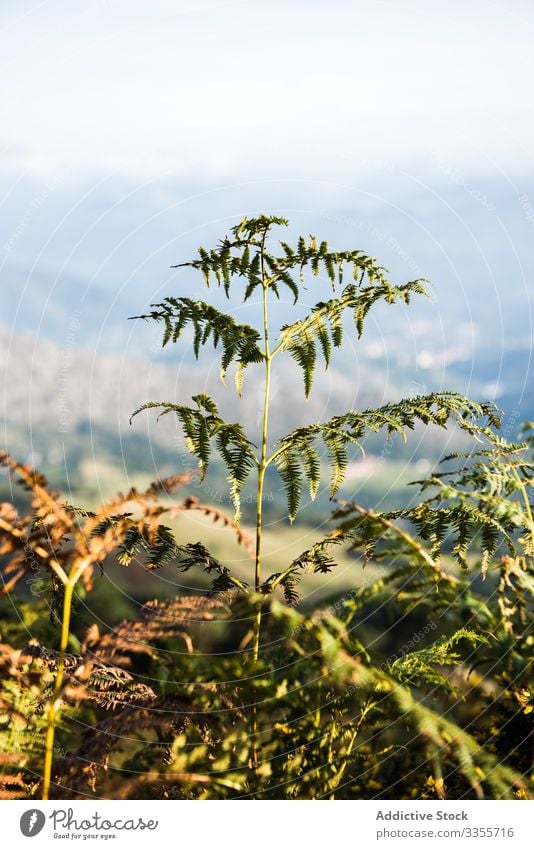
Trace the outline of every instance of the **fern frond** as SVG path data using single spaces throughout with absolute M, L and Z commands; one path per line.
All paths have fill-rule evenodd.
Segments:
M 200 567 L 205 573 L 210 574 L 215 573 L 215 583 L 212 587 L 212 592 L 221 592 L 233 588 L 237 588 L 245 592 L 247 591 L 247 585 L 231 574 L 230 569 L 219 562 L 206 548 L 201 542 L 197 542 L 175 547 L 178 558 L 178 566 L 181 571 L 188 571 L 194 567 Z
M 169 413 L 175 413 L 182 425 L 189 451 L 198 459 L 202 477 L 206 474 L 210 460 L 211 440 L 215 440 L 216 447 L 228 470 L 228 476 L 232 489 L 233 500 L 237 518 L 239 517 L 240 491 L 250 472 L 257 462 L 252 444 L 247 438 L 241 425 L 237 423 L 228 423 L 220 418 L 216 404 L 208 395 L 203 393 L 193 397 L 198 408 L 193 408 L 168 402 L 146 402 L 132 414 L 130 421 L 143 410 L 154 408 L 162 409 L 157 419 Z
M 220 311 L 210 304 L 185 297 L 179 298 L 168 297 L 161 304 L 152 304 L 152 309 L 150 313 L 132 318 L 149 319 L 164 323 L 163 348 L 169 341 L 177 342 L 187 327 L 193 326 L 193 346 L 195 355 L 198 359 L 200 348 L 211 340 L 215 349 L 222 346 L 221 371 L 221 378 L 223 382 L 228 368 L 234 360 L 238 366 L 239 382 L 238 387 L 239 395 L 244 369 L 252 363 L 261 363 L 265 357 L 259 346 L 260 333 L 250 325 L 237 323 L 233 317 Z
M 302 460 L 303 466 L 306 478 L 308 482 L 310 497 L 312 501 L 316 498 L 320 482 L 321 472 L 320 456 L 314 445 L 308 445 L 303 449 Z
M 339 545 L 348 537 L 343 532 L 336 530 L 315 544 L 293 560 L 289 566 L 282 572 L 272 574 L 262 587 L 262 591 L 266 593 L 272 592 L 279 586 L 284 587 L 288 584 L 293 587 L 295 581 L 300 581 L 298 572 L 328 573 L 338 564 L 328 551 L 333 546 Z
M 260 216 L 256 218 L 245 218 L 237 225 L 231 229 L 232 236 L 222 240 L 219 247 L 208 251 L 201 246 L 198 250 L 198 259 L 172 266 L 173 268 L 190 267 L 202 272 L 205 282 L 209 286 L 214 277 L 218 286 L 222 286 L 227 297 L 230 293 L 231 280 L 233 276 L 244 277 L 247 281 L 244 297 L 245 302 L 251 296 L 256 288 L 264 284 L 260 264 L 260 250 L 270 229 L 274 226 L 287 226 L 288 220 L 278 216 Z M 272 281 L 274 286 L 277 281 Z
M 304 456 L 317 440 L 322 440 L 327 447 L 331 472 L 331 485 L 330 496 L 334 496 L 343 482 L 348 461 L 347 447 L 352 444 L 360 447 L 360 440 L 369 432 L 377 432 L 385 427 L 388 437 L 397 432 L 405 440 L 407 430 L 413 430 L 417 421 L 425 425 L 432 424 L 445 428 L 451 419 L 474 437 L 491 439 L 492 433 L 478 420 L 486 417 L 492 424 L 499 421 L 493 404 L 477 404 L 458 393 L 444 392 L 402 400 L 376 409 L 359 412 L 351 411 L 343 415 L 335 416 L 327 422 L 300 427 L 278 441 L 279 447 L 272 457 L 291 455 L 293 462 L 293 468 L 296 469 L 298 458 Z M 316 466 L 311 484 L 317 486 Z M 309 480 L 309 464 L 305 471 Z
M 453 688 L 443 673 L 437 667 L 450 666 L 457 667 L 462 661 L 461 655 L 456 649 L 459 643 L 466 642 L 473 648 L 480 645 L 488 645 L 490 640 L 486 637 L 466 627 L 458 629 L 451 637 L 444 637 L 424 648 L 410 652 L 392 662 L 389 666 L 389 672 L 402 683 L 418 686 L 425 685 L 438 686 L 450 692 Z
M 290 450 L 285 450 L 279 454 L 275 461 L 277 469 L 283 483 L 287 499 L 289 519 L 292 524 L 297 514 L 300 503 L 302 491 L 302 477 L 300 460 L 296 451 Z
M 348 284 L 338 298 L 316 304 L 306 318 L 285 326 L 281 330 L 281 340 L 277 350 L 287 350 L 301 367 L 305 377 L 305 393 L 307 398 L 311 387 L 318 346 L 322 352 L 326 367 L 329 365 L 332 347 L 338 348 L 342 345 L 343 333 L 342 317 L 345 310 L 352 309 L 359 336 L 363 333 L 364 320 L 372 306 L 381 300 L 391 304 L 399 300 L 408 303 L 412 294 L 427 294 L 422 280 L 415 280 L 401 286 L 395 286 L 383 279 L 362 289 L 354 283 Z M 332 263 L 331 270 L 331 279 L 336 279 Z

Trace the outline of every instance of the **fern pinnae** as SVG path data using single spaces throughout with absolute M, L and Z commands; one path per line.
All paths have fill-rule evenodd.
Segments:
M 308 445 L 304 447 L 302 454 L 302 461 L 305 474 L 309 488 L 310 499 L 314 501 L 317 495 L 320 483 L 321 473 L 321 465 L 319 453 L 313 445 Z
M 284 487 L 287 499 L 289 522 L 293 523 L 299 509 L 302 491 L 302 476 L 300 460 L 296 451 L 288 450 L 279 454 L 275 461 L 276 466 Z
M 153 304 L 151 313 L 133 317 L 164 322 L 163 348 L 169 341 L 177 342 L 188 324 L 193 327 L 193 348 L 194 354 L 197 360 L 201 349 L 211 338 L 215 349 L 222 346 L 221 363 L 221 379 L 224 383 L 226 371 L 235 359 L 241 373 L 249 364 L 262 362 L 264 355 L 259 346 L 260 334 L 256 329 L 247 324 L 239 324 L 233 317 L 202 301 L 197 301 L 186 297 L 176 298 L 168 297 L 160 304 Z
M 349 461 L 346 441 L 335 432 L 326 432 L 323 438 L 327 448 L 331 472 L 330 493 L 330 499 L 333 499 L 343 483 Z
M 320 348 L 327 368 L 330 361 L 331 349 L 340 347 L 343 339 L 343 325 L 342 318 L 345 310 L 353 309 L 359 337 L 363 333 L 364 320 L 374 303 L 384 299 L 391 303 L 398 299 L 406 301 L 411 292 L 426 293 L 421 281 L 417 280 L 403 286 L 397 287 L 383 281 L 376 285 L 372 285 L 362 290 L 353 283 L 347 285 L 339 297 L 326 302 L 317 303 L 306 318 L 285 326 L 281 329 L 281 339 L 276 351 L 288 350 L 301 367 L 304 374 L 306 395 L 310 392 L 316 356 L 315 348 L 317 343 Z M 329 253 L 324 261 L 328 264 L 330 280 L 335 284 L 334 260 Z M 319 268 L 316 259 L 315 268 Z M 330 334 L 327 328 L 327 323 L 330 327 Z
M 242 363 L 239 363 L 235 373 L 234 379 L 236 391 L 239 397 L 242 397 L 243 384 L 244 374 L 244 367 Z M 224 374 L 223 374 L 222 379 L 224 384 Z
M 216 403 L 205 393 L 201 393 L 192 399 L 197 404 L 197 409 L 167 402 L 146 402 L 132 414 L 130 421 L 142 411 L 153 408 L 164 408 L 158 418 L 174 411 L 183 427 L 188 450 L 197 458 L 203 479 L 208 469 L 211 453 L 211 441 L 215 439 L 216 446 L 227 467 L 232 488 L 234 505 L 239 513 L 238 498 L 240 489 L 256 462 L 253 446 L 246 436 L 241 425 L 228 423 L 221 419 Z

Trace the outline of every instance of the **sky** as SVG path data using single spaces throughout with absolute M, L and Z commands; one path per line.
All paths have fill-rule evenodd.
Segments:
M 530 88 L 534 73 L 534 5 L 526 0 L 436 0 L 385 0 L 264 2 L 233 0 L 90 0 L 20 0 L 0 5 L 0 66 L 4 83 L 0 96 L 0 167 L 2 176 L 34 175 L 38 177 L 114 175 L 136 180 L 167 175 L 201 181 L 228 179 L 347 179 L 399 167 L 422 176 L 453 167 L 465 175 L 505 175 L 511 178 L 533 172 L 533 111 L 530 107 Z

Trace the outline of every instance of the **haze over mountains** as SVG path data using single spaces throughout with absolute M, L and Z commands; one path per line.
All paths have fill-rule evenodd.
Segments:
M 245 214 L 271 210 L 290 218 L 290 227 L 283 238 L 311 232 L 328 238 L 333 246 L 358 246 L 379 259 L 398 280 L 421 276 L 432 280 L 434 304 L 422 313 L 427 321 L 443 321 L 449 334 L 457 322 L 473 322 L 487 335 L 495 333 L 493 345 L 525 338 L 530 332 L 530 311 L 527 306 L 534 262 L 530 247 L 534 222 L 534 183 L 515 187 L 505 182 L 466 183 L 464 178 L 453 174 L 459 185 L 445 175 L 442 184 L 427 188 L 399 178 L 360 188 L 308 183 L 298 186 L 269 184 L 234 186 L 203 192 L 202 187 L 158 180 L 136 188 L 108 179 L 94 185 L 42 184 L 24 180 L 16 189 L 0 184 L 3 194 L 4 241 L 1 252 L 2 288 L 10 296 L 3 304 L 3 323 L 58 341 L 61 337 L 61 323 L 73 309 L 81 308 L 85 315 L 78 344 L 110 326 L 127 336 L 130 330 L 123 320 L 170 292 L 192 287 L 205 294 L 202 283 L 188 272 L 171 270 L 169 266 L 193 257 L 199 244 L 211 245 Z M 103 333 L 98 345 L 107 351 L 118 345 L 115 335 Z
M 86 436 L 74 439 L 75 432 L 101 434 L 112 454 L 141 451 L 143 427 L 128 428 L 128 414 L 146 399 L 188 399 L 201 385 L 214 393 L 232 419 L 236 417 L 234 389 L 219 390 L 218 367 L 210 347 L 198 365 L 186 343 L 160 350 L 160 327 L 126 320 L 169 294 L 196 296 L 225 306 L 221 291 L 206 289 L 200 277 L 190 270 L 170 270 L 170 265 L 192 258 L 199 244 L 211 246 L 243 215 L 263 211 L 287 215 L 291 226 L 280 238 L 312 233 L 328 239 L 333 247 L 360 247 L 388 267 L 395 283 L 422 276 L 431 279 L 432 301 L 418 300 L 410 308 L 380 307 L 371 316 L 363 340 L 349 343 L 327 374 L 317 379 L 317 391 L 306 405 L 301 398 L 297 367 L 282 368 L 276 376 L 273 420 L 280 435 L 301 420 L 328 416 L 353 406 L 363 407 L 392 398 L 445 387 L 457 389 L 479 399 L 494 398 L 515 421 L 534 416 L 530 363 L 532 320 L 530 301 L 534 267 L 532 243 L 534 185 L 513 186 L 504 181 L 475 184 L 445 170 L 440 186 L 417 186 L 398 177 L 370 189 L 308 183 L 230 186 L 206 193 L 201 186 L 159 181 L 134 188 L 110 179 L 86 186 L 21 182 L 15 190 L 4 192 L 3 210 L 6 226 L 0 275 L 2 298 L 0 348 L 5 376 L 6 447 L 29 456 L 34 449 L 49 464 L 94 450 Z M 272 328 L 306 314 L 307 307 L 329 294 L 326 282 L 314 279 L 297 308 L 283 300 L 273 306 Z M 258 383 L 252 378 L 243 398 L 244 418 L 254 427 L 258 404 Z M 172 428 L 160 426 L 149 433 L 168 459 L 177 438 Z M 233 301 L 225 305 L 242 321 L 256 320 L 258 307 Z

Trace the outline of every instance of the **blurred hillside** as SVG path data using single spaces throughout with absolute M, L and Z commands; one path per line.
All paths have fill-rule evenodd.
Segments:
M 213 245 L 242 215 L 257 208 L 289 215 L 291 226 L 283 238 L 315 232 L 337 247 L 360 247 L 386 264 L 395 283 L 422 276 L 431 279 L 431 300 L 418 299 L 408 308 L 382 306 L 371 314 L 366 335 L 357 343 L 349 329 L 346 346 L 326 373 L 318 372 L 312 398 L 305 402 L 296 365 L 278 363 L 273 378 L 273 438 L 287 432 L 298 423 L 316 421 L 353 407 L 363 408 L 396 398 L 448 387 L 480 400 L 493 399 L 505 410 L 505 433 L 513 438 L 520 419 L 534 418 L 531 368 L 532 218 L 527 185 L 521 193 L 504 181 L 470 182 L 443 166 L 440 186 L 417 187 L 398 176 L 374 189 L 314 185 L 233 185 L 204 195 L 199 186 L 157 181 L 135 189 L 111 179 L 84 189 L 59 181 L 48 186 L 22 179 L 15 190 L 5 192 L 3 209 L 7 227 L 0 272 L 2 295 L 0 354 L 3 376 L 3 447 L 41 467 L 74 497 L 94 498 L 138 478 L 144 480 L 186 465 L 180 437 L 170 417 L 156 425 L 154 416 L 138 417 L 130 428 L 128 415 L 145 400 L 186 400 L 201 389 L 213 395 L 228 419 L 243 418 L 254 439 L 262 393 L 261 373 L 248 370 L 242 401 L 237 401 L 230 374 L 226 390 L 219 384 L 217 359 L 207 348 L 198 364 L 186 339 L 161 351 L 159 326 L 126 320 L 169 294 L 193 296 L 216 302 L 242 321 L 257 321 L 258 304 L 240 305 L 238 296 L 228 304 L 218 289 L 208 291 L 199 276 L 187 269 L 171 270 L 170 265 L 193 257 L 199 244 Z M 415 435 L 406 449 L 396 444 L 384 449 L 381 439 L 370 440 L 365 460 L 355 459 L 346 484 L 364 500 L 395 499 L 396 489 L 446 450 L 442 434 Z M 284 301 L 274 304 L 272 328 L 305 315 L 308 307 L 329 294 L 327 282 L 313 279 L 297 308 Z M 221 470 L 215 467 L 205 495 L 220 495 L 225 488 Z

